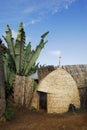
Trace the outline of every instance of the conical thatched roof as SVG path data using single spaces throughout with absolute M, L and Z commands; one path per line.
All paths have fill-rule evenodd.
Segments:
M 60 93 L 62 89 L 63 90 L 70 89 L 68 90 L 72 91 L 70 90 L 77 91 L 77 87 L 75 82 L 71 75 L 65 70 L 61 68 L 57 68 L 57 69 L 46 76 L 40 83 L 37 90 L 40 91 L 42 91 L 48 93 L 58 93 L 60 90 Z
M 72 76 L 75 81 L 77 85 L 78 89 L 86 87 L 87 89 L 87 64 L 82 64 L 78 65 L 66 65 L 61 67 L 66 70 L 69 74 L 70 72 L 71 77 Z M 47 65 L 46 67 L 40 68 L 38 71 L 38 75 L 39 81 L 43 79 L 45 77 L 50 73 L 55 70 L 51 68 L 53 67 L 49 66 L 49 68 Z

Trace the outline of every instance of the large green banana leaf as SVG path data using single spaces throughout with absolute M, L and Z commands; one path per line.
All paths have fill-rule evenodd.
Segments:
M 23 23 L 20 23 L 18 31 L 18 33 L 15 46 L 15 61 L 16 65 L 17 73 L 20 74 L 23 68 L 24 60 L 25 49 L 24 51 L 25 47 L 25 33 L 23 27 Z
M 29 75 L 28 74 L 31 68 L 34 64 L 38 58 L 41 51 L 44 46 L 48 41 L 44 42 L 44 39 L 41 39 L 40 44 L 37 46 L 35 51 L 33 51 L 32 55 L 28 62 L 27 61 L 27 65 L 24 72 L 25 75 Z
M 6 27 L 7 28 L 6 35 L 7 36 L 3 36 L 3 37 L 6 42 L 8 46 L 8 48 L 10 52 L 10 54 L 13 58 L 15 61 L 15 56 L 14 43 L 14 39 L 12 37 L 12 33 L 10 28 L 8 24 Z

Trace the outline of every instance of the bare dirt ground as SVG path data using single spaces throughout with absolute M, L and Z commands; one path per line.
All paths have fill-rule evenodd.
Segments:
M 74 114 L 72 113 L 59 115 L 57 114 L 48 114 L 45 112 L 38 112 L 34 111 L 34 112 L 27 109 L 21 108 L 16 108 L 14 109 L 15 115 L 15 116 L 13 120 L 4 122 L 2 123 L 0 123 L 0 130 L 87 130 L 87 112 L 83 113 Z

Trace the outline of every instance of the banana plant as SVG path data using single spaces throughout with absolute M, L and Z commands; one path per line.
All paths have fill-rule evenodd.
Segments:
M 2 55 L 6 53 L 8 51 L 7 47 L 5 47 L 4 43 L 3 45 L 1 38 L 0 40 L 0 52 Z
M 32 72 L 36 71 L 36 70 L 38 66 L 38 63 L 36 66 L 36 62 L 39 56 L 41 51 L 44 48 L 45 44 L 49 41 L 44 41 L 44 39 L 47 35 L 50 32 L 47 32 L 42 35 L 41 34 L 41 39 L 35 50 L 32 50 L 31 46 L 31 42 L 28 43 L 30 44 L 26 44 L 25 32 L 24 30 L 23 23 L 21 22 L 18 29 L 18 32 L 16 40 L 12 37 L 12 32 L 9 25 L 6 26 L 7 30 L 6 31 L 6 35 L 4 36 L 3 37 L 7 44 L 8 51 L 5 56 L 4 61 L 5 65 L 3 66 L 5 66 L 5 70 L 9 71 L 7 73 L 7 74 L 9 78 L 8 78 L 12 85 L 12 76 L 13 74 L 13 78 L 15 74 L 24 75 L 22 76 L 27 76 L 31 74 Z

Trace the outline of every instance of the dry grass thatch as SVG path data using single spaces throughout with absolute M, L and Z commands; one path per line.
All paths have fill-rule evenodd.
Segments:
M 34 80 L 28 77 L 23 76 L 19 76 L 17 75 L 15 79 L 14 88 L 14 100 L 16 104 L 25 105 L 23 106 L 29 107 L 32 97 L 33 93 L 34 86 L 33 88 L 34 82 Z
M 61 68 L 59 68 L 57 69 L 46 76 L 40 83 L 38 87 L 37 91 L 39 91 L 47 93 L 47 109 L 48 113 L 55 113 L 53 112 L 60 113 L 67 112 L 70 104 L 74 104 L 75 107 L 78 108 L 80 107 L 80 102 L 79 91 L 78 91 L 76 83 L 72 77 L 68 72 Z
M 66 65 L 61 67 L 66 70 L 73 78 L 75 81 L 79 91 L 81 104 L 81 108 L 83 109 L 87 108 L 87 64 L 82 64 L 78 65 Z M 41 80 L 46 76 L 47 76 L 47 74 L 51 73 L 53 71 L 51 66 L 43 68 L 41 68 L 39 72 L 39 76 L 38 74 L 39 78 L 39 82 Z
M 40 81 L 50 73 L 53 71 L 54 71 L 54 66 L 50 65 L 48 66 L 42 67 L 38 69 L 38 77 L 39 79 L 38 80 Z

